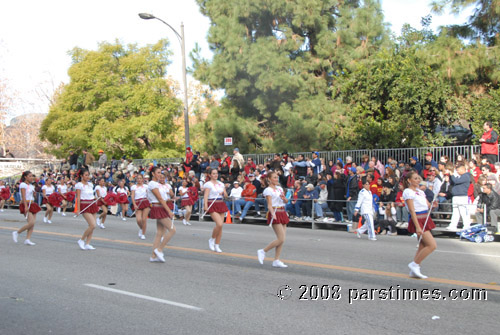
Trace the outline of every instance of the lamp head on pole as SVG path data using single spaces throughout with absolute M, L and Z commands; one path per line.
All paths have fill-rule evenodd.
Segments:
M 138 14 L 141 19 L 149 20 L 150 19 L 156 19 L 156 17 L 154 15 L 146 13 L 140 13 Z

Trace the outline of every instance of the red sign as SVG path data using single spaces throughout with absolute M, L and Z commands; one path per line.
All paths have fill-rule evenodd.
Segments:
M 233 138 L 231 137 L 225 137 L 224 140 L 224 144 L 225 146 L 229 146 L 233 145 Z

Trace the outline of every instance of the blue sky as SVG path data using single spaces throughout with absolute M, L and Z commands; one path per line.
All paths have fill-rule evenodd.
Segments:
M 174 53 L 173 61 L 167 71 L 175 80 L 181 81 L 181 58 L 180 46 L 174 35 L 167 27 L 157 20 L 142 21 L 137 14 L 141 12 L 151 13 L 163 19 L 179 31 L 181 22 L 185 24 L 186 46 L 187 54 L 198 42 L 206 58 L 211 58 L 206 39 L 209 24 L 209 20 L 200 13 L 195 0 L 88 0 L 84 2 L 78 2 L 67 0 L 36 0 L 14 1 L 10 0 L 0 2 L 0 77 L 5 78 L 9 87 L 9 93 L 15 97 L 13 106 L 9 112 L 10 116 L 27 113 L 48 111 L 48 102 L 44 95 L 49 94 L 62 82 L 68 82 L 67 70 L 70 65 L 70 59 L 66 52 L 76 46 L 87 49 L 96 49 L 98 43 L 104 41 L 113 41 L 118 38 L 121 42 L 145 45 L 166 37 L 171 41 L 171 48 Z M 415 27 L 420 28 L 420 19 L 430 13 L 428 0 L 381 0 L 386 22 L 390 23 L 394 33 L 398 35 L 403 24 L 408 23 Z M 467 16 L 457 17 L 446 15 L 433 17 L 433 28 L 443 25 L 464 22 Z

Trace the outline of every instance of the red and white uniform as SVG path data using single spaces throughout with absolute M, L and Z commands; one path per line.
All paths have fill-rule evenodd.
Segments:
M 147 198 L 147 196 L 148 186 L 143 184 L 142 186 L 134 185 L 131 187 L 131 191 L 135 192 L 134 193 L 134 199 L 137 206 L 136 210 L 141 210 L 150 207 L 150 203 Z
M 19 187 L 20 191 L 23 189 L 27 190 L 26 191 L 25 196 L 26 196 L 26 200 L 28 204 L 29 212 L 35 214 L 40 211 L 41 211 L 41 209 L 38 204 L 37 205 L 34 201 L 34 187 L 33 185 L 22 182 Z M 21 214 L 26 214 L 25 212 L 24 203 L 21 202 L 19 209 Z
M 8 197 L 4 196 L 3 198 L 2 196 L 2 190 L 6 189 L 8 188 L 4 185 L 0 185 L 0 201 L 3 200 L 8 200 Z M 9 191 L 8 191 L 9 193 L 11 192 Z
M 101 200 L 104 199 L 106 197 L 107 193 L 107 189 L 106 187 L 102 187 L 98 185 L 98 186 L 95 187 L 95 196 L 99 198 L 100 196 L 100 198 L 97 203 L 97 205 L 98 207 L 103 206 L 105 206 L 104 202 Z
M 34 201 L 34 186 L 30 184 L 27 184 L 23 182 L 19 185 L 20 190 L 25 189 L 26 191 L 26 200 L 29 201 Z
M 98 186 L 95 187 L 95 193 L 96 197 L 98 197 L 105 198 L 107 194 L 107 189 L 106 187 L 102 187 L 98 185 Z
M 48 200 L 47 200 L 50 195 L 55 192 L 55 188 L 52 184 L 51 186 L 44 185 L 42 188 L 42 192 L 45 191 L 45 196 L 42 201 L 42 204 L 47 204 L 48 202 Z
M 94 188 L 93 184 L 89 182 L 86 184 L 80 182 L 75 185 L 75 190 L 80 190 L 80 213 L 88 213 L 93 214 L 97 213 L 99 209 L 97 205 L 94 201 L 95 200 L 94 195 Z
M 115 193 L 119 195 L 121 193 L 122 193 L 126 195 L 128 195 L 128 190 L 125 186 L 124 188 L 116 187 L 115 189 Z
M 170 185 L 166 184 L 161 184 L 155 181 L 151 181 L 148 183 L 147 194 L 147 199 L 148 199 L 150 203 L 154 204 L 155 203 L 159 203 L 159 201 L 153 193 L 152 190 L 157 189 L 158 189 L 163 200 L 167 201 L 170 199 L 170 195 L 168 190 L 171 189 Z M 163 187 L 166 185 L 168 187 Z
M 229 210 L 223 200 L 225 187 L 223 183 L 219 181 L 213 182 L 208 180 L 203 186 L 204 189 L 209 189 L 207 213 L 225 213 Z
M 47 197 L 51 195 L 51 194 L 55 192 L 55 187 L 53 185 L 49 186 L 45 185 L 42 187 L 42 191 L 45 190 L 45 194 Z
M 66 184 L 62 184 L 61 186 L 60 183 L 57 187 L 57 190 L 59 194 L 64 195 L 68 192 L 68 188 Z
M 418 223 L 423 230 L 425 224 L 425 232 L 433 229 L 436 227 L 430 216 L 428 217 L 427 213 L 429 208 L 428 207 L 427 200 L 424 192 L 420 190 L 413 190 L 408 188 L 403 191 L 403 198 L 405 201 L 405 205 L 409 212 L 408 206 L 406 202 L 408 200 L 413 200 L 414 207 L 418 221 Z M 416 233 L 415 225 L 412 220 L 411 213 L 410 214 L 408 228 L 408 232 L 412 233 Z M 427 218 L 427 224 L 425 223 Z
M 217 180 L 214 184 L 212 181 L 207 181 L 203 186 L 204 189 L 209 189 L 210 191 L 208 197 L 209 200 L 222 199 L 224 194 L 225 187 L 223 183 Z
M 188 188 L 186 187 L 181 186 L 180 188 L 179 186 L 179 193 L 183 193 L 183 195 L 181 197 L 181 207 L 190 206 L 194 205 L 190 198 L 188 192 Z
M 148 216 L 153 219 L 157 219 L 170 218 L 169 214 L 162 206 L 159 201 L 153 193 L 153 190 L 156 189 L 159 191 L 161 198 L 165 201 L 170 200 L 170 193 L 171 187 L 167 184 L 161 184 L 155 181 L 149 181 L 147 189 L 147 198 L 151 205 L 151 210 Z M 170 206 L 170 202 L 166 202 L 170 209 L 174 208 Z
M 121 204 L 128 204 L 128 187 L 124 186 L 123 188 L 117 186 L 114 188 L 114 192 L 118 195 L 118 203 Z M 119 195 L 123 194 L 126 196 L 121 196 Z
M 270 210 L 267 215 L 267 224 L 271 224 L 271 219 L 273 224 L 285 224 L 289 223 L 289 219 L 285 209 L 285 202 L 280 198 L 284 193 L 283 189 L 279 186 L 274 187 L 276 188 L 268 187 L 264 190 L 263 195 L 266 199 L 269 195 L 271 198 L 272 206 L 275 212 L 275 217 L 276 217 L 273 221 Z

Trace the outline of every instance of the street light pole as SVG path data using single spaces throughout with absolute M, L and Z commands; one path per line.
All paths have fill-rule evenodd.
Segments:
M 188 103 L 187 81 L 186 64 L 185 47 L 184 26 L 181 22 L 181 35 L 170 25 L 166 22 L 159 18 L 151 14 L 145 13 L 139 13 L 139 18 L 147 20 L 152 19 L 156 19 L 160 21 L 169 27 L 175 34 L 181 45 L 182 59 L 183 89 L 184 87 L 184 116 L 185 138 L 185 149 L 190 146 L 189 126 Z
M 185 149 L 187 149 L 190 145 L 189 125 L 188 104 L 187 78 L 186 69 L 185 45 L 184 29 L 184 25 L 181 21 L 181 35 L 182 63 L 183 80 L 184 92 L 184 116 L 185 138 Z

